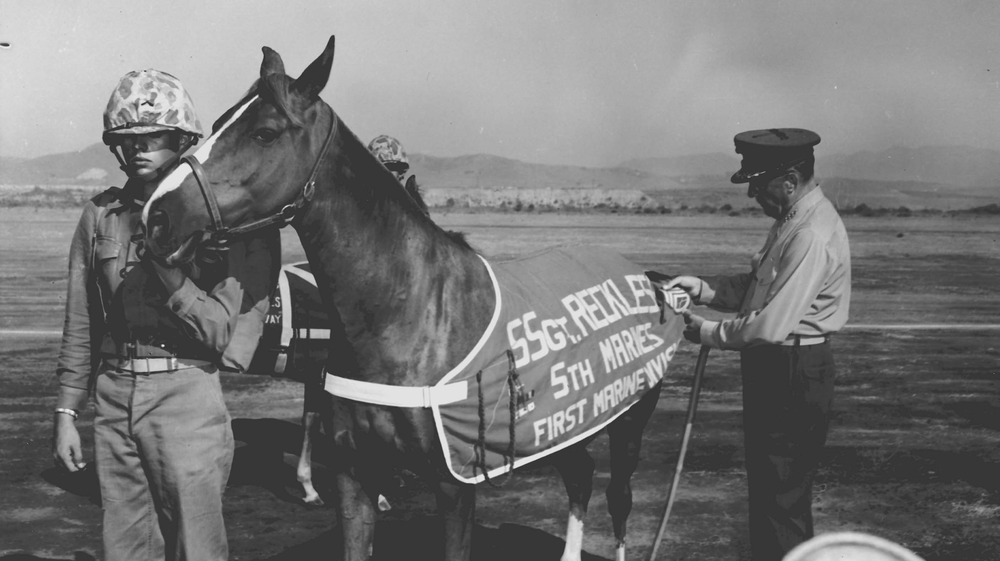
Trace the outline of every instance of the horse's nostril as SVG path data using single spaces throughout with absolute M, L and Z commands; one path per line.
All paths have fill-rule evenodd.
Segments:
M 147 229 L 152 238 L 161 238 L 169 234 L 169 219 L 165 211 L 157 210 L 151 213 L 147 221 Z

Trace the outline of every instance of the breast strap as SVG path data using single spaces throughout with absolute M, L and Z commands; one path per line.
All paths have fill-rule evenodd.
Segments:
M 468 385 L 466 380 L 438 386 L 397 386 L 356 380 L 333 375 L 325 371 L 324 390 L 335 396 L 370 404 L 400 407 L 419 407 L 426 408 L 465 400 L 468 394 Z

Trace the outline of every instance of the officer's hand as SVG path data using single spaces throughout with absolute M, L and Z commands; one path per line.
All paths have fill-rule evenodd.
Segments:
M 683 315 L 686 326 L 683 334 L 686 339 L 695 344 L 701 344 L 700 330 L 702 325 L 705 321 L 703 317 L 694 314 L 689 311 L 685 311 Z
M 676 276 L 664 284 L 662 289 L 667 290 L 678 287 L 685 291 L 696 302 L 701 295 L 702 287 L 702 282 L 700 278 L 693 276 L 685 276 Z
M 53 449 L 53 456 L 57 464 L 71 472 L 75 472 L 84 468 L 86 464 L 83 460 L 80 436 L 71 416 L 57 413 L 54 426 Z

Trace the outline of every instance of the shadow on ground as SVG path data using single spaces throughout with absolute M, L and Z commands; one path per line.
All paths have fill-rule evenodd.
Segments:
M 229 487 L 248 486 L 260 486 L 282 501 L 301 504 L 301 489 L 297 480 L 295 463 L 301 450 L 302 438 L 302 427 L 297 423 L 275 419 L 249 419 L 241 418 L 232 420 L 234 438 L 237 442 L 232 469 L 228 483 Z M 314 482 L 324 499 L 328 498 L 329 486 L 321 474 L 325 475 L 325 470 L 317 470 L 315 464 L 327 465 L 332 453 L 324 438 L 319 438 L 313 445 Z M 287 454 L 295 457 L 286 459 Z
M 564 540 L 540 530 L 514 524 L 503 524 L 496 528 L 489 528 L 478 525 L 474 528 L 472 561 L 507 561 L 514 559 L 521 561 L 552 561 L 560 558 L 565 544 Z M 377 523 L 375 534 L 374 557 L 382 561 L 409 561 L 416 558 L 427 559 L 443 558 L 442 544 L 437 540 L 432 540 L 427 537 L 441 535 L 441 524 L 434 516 L 400 521 L 387 521 Z M 340 551 L 341 543 L 336 531 L 329 531 L 303 544 L 291 548 L 265 561 L 312 561 L 341 559 L 338 552 L 331 558 L 331 553 Z M 582 559 L 586 561 L 602 561 L 607 559 L 583 551 Z
M 74 495 L 85 498 L 94 505 L 101 506 L 100 489 L 93 463 L 89 463 L 84 469 L 74 473 L 69 472 L 62 468 L 52 467 L 42 471 L 40 475 L 46 482 Z
M 295 472 L 294 457 L 300 451 L 302 428 L 298 423 L 273 419 L 243 419 L 233 420 L 234 437 L 238 442 L 229 487 L 251 486 L 265 489 L 279 500 L 301 504 Z M 544 531 L 516 524 L 503 524 L 495 528 L 478 525 L 474 528 L 472 561 L 510 561 L 559 560 L 565 544 L 564 540 Z M 433 515 L 407 515 L 405 519 L 381 519 L 376 523 L 374 557 L 382 561 L 443 558 L 442 530 L 440 519 Z M 277 554 L 261 561 L 326 561 L 340 559 L 342 539 L 337 528 L 333 527 L 302 543 L 290 547 Z M 334 491 L 327 470 L 322 467 L 330 461 L 332 452 L 328 444 L 322 440 L 314 444 L 314 482 L 328 505 L 332 505 Z M 412 512 L 406 503 L 426 488 L 422 481 L 410 481 L 399 497 L 402 510 Z M 600 561 L 606 558 L 583 552 L 582 559 L 586 561 Z

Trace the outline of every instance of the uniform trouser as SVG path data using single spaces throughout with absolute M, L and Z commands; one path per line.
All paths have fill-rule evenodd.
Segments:
M 823 344 L 797 347 L 766 345 L 744 350 L 740 356 L 743 381 L 743 416 L 749 499 L 749 520 L 752 557 L 755 561 L 779 560 L 796 545 L 813 537 L 812 485 L 821 451 L 826 441 L 834 386 L 835 368 L 829 342 Z
M 149 374 L 135 374 L 103 368 L 97 380 L 96 393 L 95 442 L 96 465 L 102 495 L 105 561 L 185 560 L 192 561 L 226 560 L 228 556 L 228 545 L 223 521 L 222 497 L 232 464 L 234 446 L 230 418 L 223 398 L 217 370 L 210 366 L 207 371 L 196 368 Z

